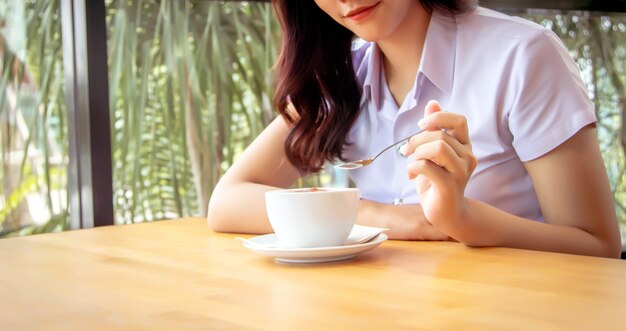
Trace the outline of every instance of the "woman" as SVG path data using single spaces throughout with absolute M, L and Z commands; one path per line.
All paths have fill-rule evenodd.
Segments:
M 596 138 L 594 108 L 588 97 L 575 65 L 554 34 L 535 24 L 478 7 L 470 1 L 400 0 L 274 0 L 283 31 L 283 45 L 277 64 L 278 85 L 274 101 L 280 114 L 248 148 L 217 184 L 209 206 L 209 225 L 217 231 L 257 233 L 272 232 L 265 213 L 263 194 L 268 190 L 290 186 L 302 175 L 318 172 L 326 161 L 366 159 L 393 142 L 418 131 L 400 153 L 386 152 L 370 166 L 348 172 L 363 196 L 357 223 L 390 228 L 390 238 L 413 240 L 457 240 L 469 246 L 499 246 L 610 257 L 619 257 L 620 241 L 612 196 Z

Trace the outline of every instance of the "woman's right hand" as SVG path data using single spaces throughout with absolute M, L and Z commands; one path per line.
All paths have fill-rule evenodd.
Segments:
M 450 112 L 443 112 L 440 105 L 436 102 L 430 101 L 426 107 L 424 120 L 420 121 L 419 125 L 424 131 L 410 139 L 403 152 L 412 159 L 407 168 L 409 179 L 415 179 L 416 187 L 425 218 L 436 227 L 457 238 L 460 232 L 467 228 L 467 200 L 465 196 L 465 188 L 477 164 L 477 159 L 473 153 L 469 133 L 467 121 L 463 115 Z

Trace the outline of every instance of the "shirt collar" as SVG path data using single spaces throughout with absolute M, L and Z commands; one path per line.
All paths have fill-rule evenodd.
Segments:
M 361 107 L 369 100 L 371 100 L 379 110 L 380 108 L 382 95 L 380 86 L 382 73 L 381 69 L 382 61 L 381 52 L 376 43 L 372 43 L 371 47 L 368 49 L 369 55 L 367 58 L 367 67 L 368 69 L 364 80 L 363 91 L 361 98 Z
M 451 95 L 453 85 L 456 59 L 457 30 L 456 19 L 452 16 L 444 16 L 437 11 L 433 11 L 425 42 L 422 58 L 419 69 L 430 81 L 442 91 L 449 95 Z
M 436 11 L 433 11 L 426 36 L 422 58 L 419 69 L 418 74 L 421 73 L 443 92 L 450 95 L 453 87 L 456 46 L 457 27 L 455 18 L 442 15 Z M 382 75 L 382 58 L 380 50 L 376 44 L 372 42 L 372 46 L 368 49 L 367 64 L 367 68 L 369 68 L 363 81 L 363 92 L 361 98 L 361 107 L 370 99 L 380 110 L 383 94 L 381 91 Z M 417 89 L 413 92 L 417 95 Z

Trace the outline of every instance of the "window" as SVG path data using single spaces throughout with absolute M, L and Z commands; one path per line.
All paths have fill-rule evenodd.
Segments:
M 61 19 L 58 1 L 0 1 L 0 174 L 0 236 L 19 235 L 68 229 L 68 139 L 67 135 L 64 73 L 61 43 Z
M 100 103 L 96 99 L 86 106 L 78 103 L 69 107 L 66 95 L 75 94 L 80 84 L 69 86 L 64 63 L 63 26 L 71 26 L 76 10 L 70 17 L 62 15 L 64 6 L 86 5 L 87 20 L 83 17 L 90 52 L 107 49 L 103 56 L 90 56 L 90 68 L 108 68 L 107 83 L 88 92 L 108 101 L 108 123 L 94 121 L 86 125 L 91 128 L 109 127 L 111 147 L 93 152 L 110 156 L 113 178 L 111 183 L 115 220 L 104 221 L 117 224 L 193 215 L 204 215 L 213 186 L 238 155 L 274 116 L 271 106 L 273 78 L 271 69 L 280 43 L 279 29 L 270 3 L 263 1 L 150 0 L 50 1 L 38 0 L 18 1 L 0 0 L 0 236 L 16 235 L 69 229 L 71 217 L 83 217 L 70 211 L 72 193 L 67 183 L 79 175 L 71 170 L 72 157 L 70 139 L 80 129 L 68 124 L 68 109 L 77 109 L 76 114 L 91 113 Z M 626 14 L 611 11 L 620 9 L 624 1 L 588 2 L 484 0 L 481 4 L 533 20 L 555 31 L 576 59 L 597 109 L 599 122 L 598 133 L 622 228 L 626 228 L 626 53 Z M 593 12 L 530 10 L 534 5 L 554 9 L 573 6 Z M 99 35 L 92 32 L 99 21 L 106 31 Z M 92 18 L 90 13 L 103 7 L 102 17 Z M 84 57 L 85 52 L 74 48 L 74 57 Z M 72 67 L 78 80 L 84 73 Z M 314 178 L 318 185 L 328 178 Z M 69 45 L 81 43 L 76 37 Z M 99 178 L 96 170 L 88 176 Z M 79 33 L 82 25 L 74 24 Z

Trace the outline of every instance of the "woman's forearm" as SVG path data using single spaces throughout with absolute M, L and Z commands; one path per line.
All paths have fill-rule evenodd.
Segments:
M 469 246 L 497 246 L 546 251 L 606 257 L 619 257 L 621 247 L 599 234 L 594 234 L 578 228 L 551 224 L 534 221 L 518 217 L 505 212 L 487 204 L 466 198 L 467 206 L 463 219 L 451 229 L 442 229 L 450 231 L 450 235 Z
M 252 233 L 257 234 L 273 232 L 266 214 L 265 200 L 264 195 L 266 191 L 277 189 L 276 187 L 244 182 L 240 183 L 227 185 L 217 185 L 210 199 L 208 211 L 208 224 L 215 231 L 221 232 L 242 233 Z

